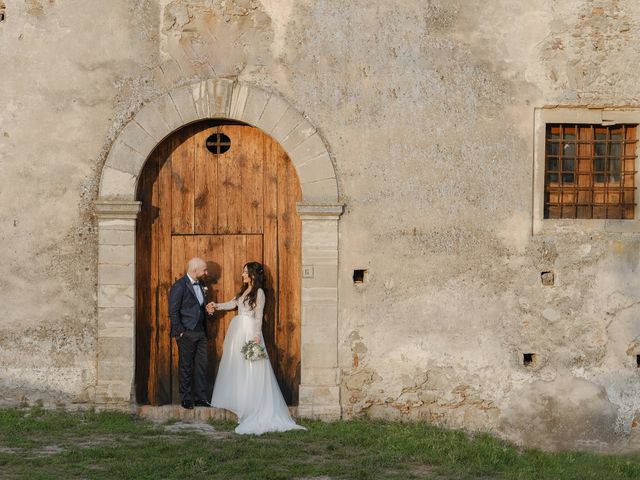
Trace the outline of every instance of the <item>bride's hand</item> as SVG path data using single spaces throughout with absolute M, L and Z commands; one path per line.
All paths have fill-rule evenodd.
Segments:
M 214 302 L 210 302 L 210 303 L 206 305 L 206 309 L 207 313 L 212 314 L 216 311 L 215 305 Z
M 255 344 L 261 344 L 261 341 L 260 336 L 255 336 L 253 340 Z

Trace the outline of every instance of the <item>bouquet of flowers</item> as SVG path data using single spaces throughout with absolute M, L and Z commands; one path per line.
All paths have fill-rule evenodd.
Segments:
M 250 361 L 253 361 L 261 359 L 268 357 L 267 356 L 265 349 L 262 345 L 252 340 L 248 340 L 242 347 L 241 352 L 245 358 Z

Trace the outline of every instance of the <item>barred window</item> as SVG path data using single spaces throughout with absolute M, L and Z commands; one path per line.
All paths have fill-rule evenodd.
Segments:
M 636 125 L 627 125 L 623 124 L 608 126 L 581 124 L 546 124 L 544 219 L 566 218 L 581 219 L 633 219 L 635 207 L 635 191 Z

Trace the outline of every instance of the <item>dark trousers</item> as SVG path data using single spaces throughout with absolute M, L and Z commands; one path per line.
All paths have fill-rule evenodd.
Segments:
M 207 339 L 204 331 L 185 331 L 182 337 L 177 340 L 179 353 L 179 390 L 182 402 L 188 402 L 192 401 L 192 378 L 193 380 L 193 390 L 196 401 L 209 401 L 206 397 L 207 365 Z

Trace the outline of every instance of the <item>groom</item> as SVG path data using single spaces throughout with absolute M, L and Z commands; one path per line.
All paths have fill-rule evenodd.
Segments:
M 207 314 L 214 314 L 213 304 L 207 304 L 206 289 L 201 281 L 207 277 L 207 263 L 202 259 L 197 257 L 189 260 L 186 275 L 175 282 L 171 288 L 169 296 L 169 315 L 171 322 L 171 331 L 170 336 L 176 338 L 179 354 L 179 389 L 182 407 L 186 409 L 192 409 L 196 406 L 211 406 L 206 397 L 207 345 Z M 195 404 L 191 393 L 192 375 L 194 384 Z

